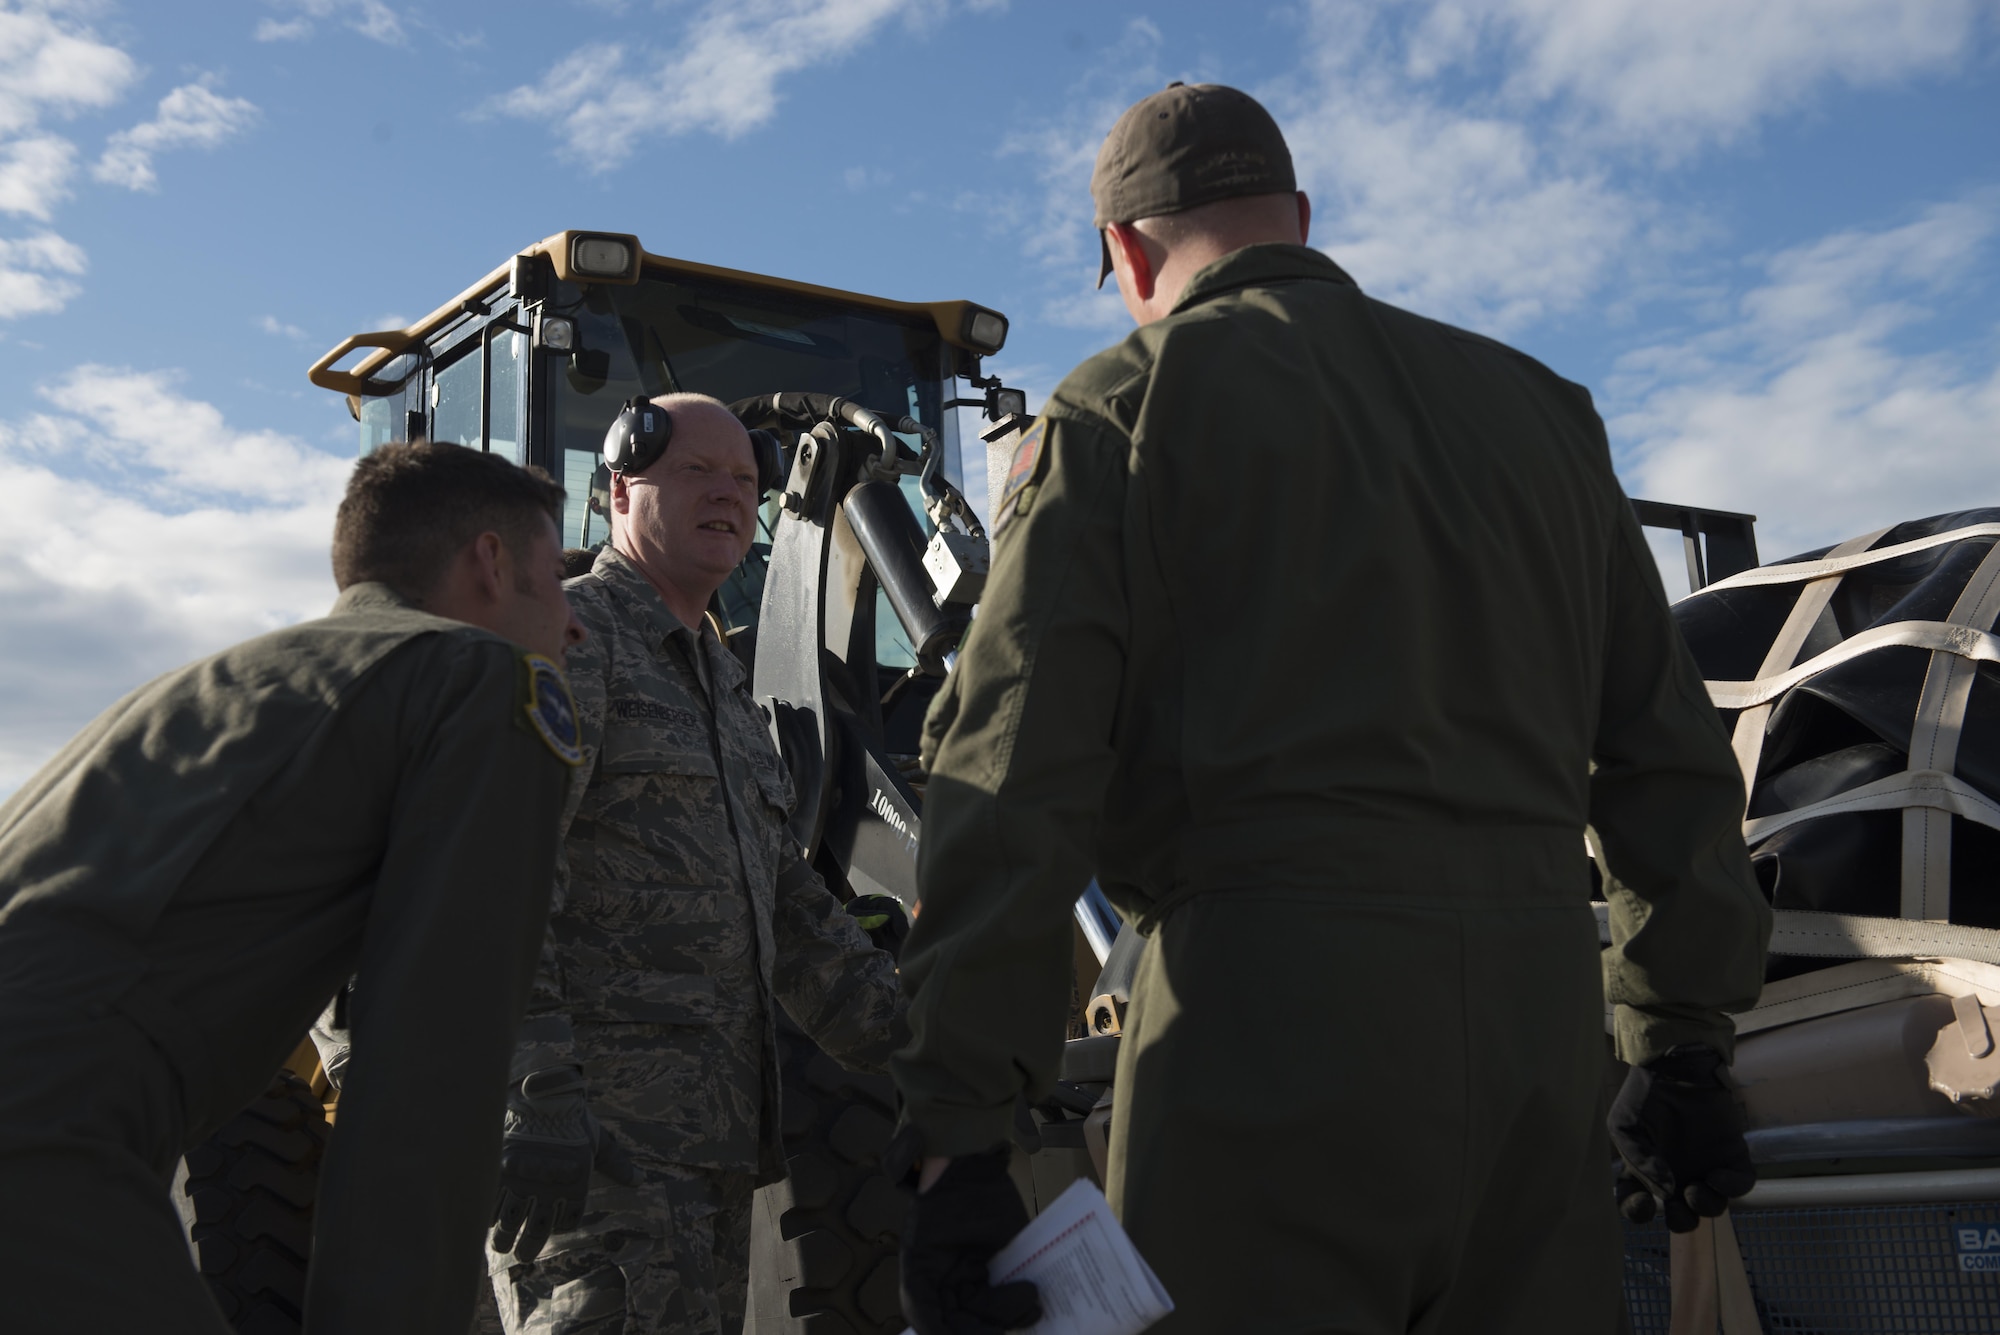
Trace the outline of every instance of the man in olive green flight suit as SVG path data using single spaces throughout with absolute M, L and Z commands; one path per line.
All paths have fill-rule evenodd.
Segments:
M 1675 628 L 1586 391 L 1505 346 L 1374 301 L 1305 238 L 1310 214 L 1275 123 L 1241 92 L 1175 85 L 1130 109 L 1106 142 L 1092 184 L 1110 272 L 1141 328 L 1067 377 L 1022 442 L 996 511 L 995 558 L 978 618 L 929 720 L 921 912 L 902 957 L 915 1039 L 892 1063 L 924 1165 L 904 1261 L 905 1304 L 923 1335 L 974 1329 L 991 1316 L 959 1240 L 1005 1212 L 968 1168 L 1008 1137 L 1015 1098 L 1053 1083 L 1068 994 L 1070 904 L 1091 874 L 1149 937 L 1118 1054 L 1108 1195 L 1178 1306 L 1157 1332 L 1609 1332 L 1618 1326 L 1619 1245 L 1601 1106 L 1603 996 L 1616 1002 L 1616 1045 L 1627 1062 L 1731 1047 L 1730 1012 L 1755 1000 L 1769 920 L 1738 835 L 1744 797 L 1728 741 Z M 1601 965 L 1582 844 L 1592 825 L 1612 874 L 1614 944 Z
M 246 642 L 144 685 L 101 715 L 0 809 L 0 1324 L 15 1335 L 127 1332 L 222 1335 L 228 1328 L 192 1264 L 168 1187 L 178 1158 L 258 1094 L 350 973 L 366 978 L 350 1017 L 360 1041 L 321 1176 L 305 1320 L 317 1335 L 464 1331 L 480 1274 L 479 1238 L 493 1206 L 505 1074 L 542 930 L 555 847 L 554 822 L 577 741 L 559 660 L 582 635 L 560 588 L 559 487 L 498 458 L 451 446 L 388 446 L 359 462 L 336 521 L 333 570 L 342 593 L 328 616 Z

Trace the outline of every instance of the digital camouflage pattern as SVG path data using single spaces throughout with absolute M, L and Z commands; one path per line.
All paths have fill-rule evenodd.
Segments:
M 774 1000 L 839 1062 L 855 1070 L 880 1070 L 905 1036 L 896 968 L 803 861 L 786 825 L 794 795 L 738 660 L 705 624 L 697 633 L 680 624 L 636 566 L 607 546 L 590 572 L 565 585 L 588 639 L 568 665 L 585 760 L 568 795 L 552 914 L 514 1074 L 565 1061 L 583 1066 L 594 1113 L 648 1169 L 704 1169 L 742 1177 L 743 1190 L 783 1176 Z M 619 1193 L 599 1179 L 586 1225 L 552 1238 L 541 1262 L 523 1267 L 491 1254 L 502 1307 L 527 1302 L 558 1273 L 589 1272 L 613 1233 L 651 1237 L 685 1262 L 696 1239 L 660 1236 L 667 1213 L 645 1192 Z M 747 1240 L 727 1231 L 712 1271 L 735 1276 L 747 1266 Z
M 499 1324 L 507 1335 L 636 1335 L 650 1330 L 680 1335 L 738 1335 L 747 1302 L 747 1273 L 742 1266 L 719 1265 L 718 1261 L 747 1254 L 754 1186 L 747 1174 L 663 1164 L 647 1164 L 639 1186 L 607 1185 L 594 1193 L 580 1231 L 596 1245 L 547 1255 L 499 1294 Z

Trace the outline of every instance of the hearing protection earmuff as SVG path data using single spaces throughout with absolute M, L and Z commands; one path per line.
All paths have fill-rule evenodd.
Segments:
M 602 448 L 603 462 L 612 472 L 628 475 L 644 471 L 663 454 L 672 437 L 671 415 L 643 397 L 627 400 L 606 434 Z M 764 494 L 782 487 L 788 472 L 779 435 L 771 430 L 757 429 L 748 432 L 757 469 L 759 493 Z
M 667 412 L 644 398 L 634 398 L 626 401 L 605 435 L 601 457 L 612 472 L 628 475 L 642 471 L 661 456 L 672 437 L 672 420 Z
M 757 467 L 760 494 L 766 494 L 784 487 L 788 472 L 780 437 L 776 432 L 766 429 L 753 429 L 748 432 Z

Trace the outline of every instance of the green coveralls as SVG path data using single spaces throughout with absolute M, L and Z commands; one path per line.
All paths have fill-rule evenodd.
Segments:
M 468 1326 L 495 1189 L 505 1075 L 543 930 L 566 767 L 527 722 L 527 676 L 518 648 L 482 630 L 411 610 L 382 585 L 349 587 L 328 617 L 258 638 L 153 681 L 110 708 L 0 809 L 0 1293 L 12 1335 L 131 1332 L 218 1335 L 228 1329 L 194 1269 L 167 1186 L 179 1157 L 258 1094 L 341 983 L 359 971 L 352 1018 L 357 1044 L 320 1183 L 306 1322 L 315 1335 L 459 1332 Z
M 1160 1332 L 1607 1332 L 1617 1327 L 1619 1252 L 1601 1107 L 1603 996 L 1615 1000 L 1618 1051 L 1635 1062 L 1687 1041 L 1731 1047 L 1729 1012 L 1755 1000 L 1769 920 L 1738 833 L 1744 797 L 1729 743 L 1675 627 L 1586 392 L 1510 348 L 1368 299 L 1330 259 L 1303 247 L 1260 244 L 1198 272 L 1172 314 L 1080 366 L 1058 389 L 1017 453 L 980 614 L 928 722 L 920 914 L 902 960 L 914 1039 L 892 1068 L 931 1153 L 967 1153 L 1007 1139 L 1017 1091 L 1039 1095 L 1055 1077 L 1069 994 L 1070 906 L 1090 875 L 1152 936 L 1131 1000 L 1117 1074 L 1108 1195 L 1179 1307 Z M 1614 945 L 1600 961 L 1583 849 L 1591 825 L 1613 873 Z

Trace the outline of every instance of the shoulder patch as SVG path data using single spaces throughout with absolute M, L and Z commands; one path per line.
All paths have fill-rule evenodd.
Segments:
M 1036 421 L 1021 438 L 1005 481 L 997 510 L 1003 508 L 1018 496 L 1019 492 L 1036 479 L 1041 463 L 1046 430 L 1046 418 Z
M 583 763 L 579 726 L 567 680 L 561 668 L 546 656 L 525 652 L 520 659 L 525 669 L 526 697 L 523 706 L 528 725 L 560 760 L 573 767 Z
M 1018 510 L 1025 510 L 1031 495 L 1031 488 L 1042 472 L 1045 456 L 1046 417 L 1036 421 L 1020 439 L 997 502 L 991 507 L 994 518 L 991 531 L 995 537 Z

